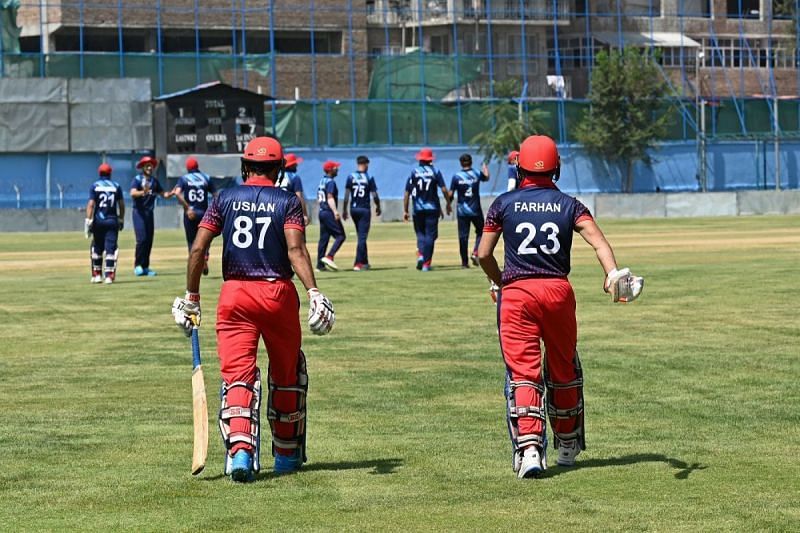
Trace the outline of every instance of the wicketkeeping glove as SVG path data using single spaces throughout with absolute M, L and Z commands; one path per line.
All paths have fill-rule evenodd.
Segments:
M 310 300 L 309 305 L 308 321 L 311 331 L 317 335 L 324 335 L 330 332 L 335 322 L 335 314 L 333 306 L 330 300 L 326 297 L 316 288 L 308 289 L 308 295 Z
M 624 303 L 631 302 L 639 296 L 643 288 L 644 281 L 643 277 L 634 276 L 630 272 L 629 268 L 614 269 L 608 273 L 604 286 L 604 290 L 612 295 L 613 302 L 619 302 Z
M 88 239 L 90 238 L 91 231 L 93 220 L 89 218 L 85 218 L 84 232 L 85 238 Z
M 188 337 L 190 337 L 193 329 L 200 326 L 201 318 L 201 311 L 199 298 L 199 294 L 187 292 L 184 298 L 176 297 L 172 306 L 172 314 L 177 325 L 184 333 Z

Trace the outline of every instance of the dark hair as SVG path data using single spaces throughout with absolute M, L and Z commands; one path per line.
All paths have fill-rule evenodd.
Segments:
M 242 174 L 245 179 L 251 175 L 270 176 L 281 167 L 281 161 L 254 162 L 252 161 L 242 161 Z
M 464 153 L 459 158 L 459 160 L 462 166 L 471 165 L 472 163 L 472 158 L 470 154 Z
M 357 164 L 361 165 L 362 164 L 368 164 L 370 161 L 367 156 L 363 155 L 359 155 L 356 160 Z

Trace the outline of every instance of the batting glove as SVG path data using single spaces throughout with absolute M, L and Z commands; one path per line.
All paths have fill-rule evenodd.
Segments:
M 490 295 L 493 302 L 496 305 L 501 288 L 497 284 L 490 280 Z
M 626 303 L 634 301 L 640 294 L 643 288 L 644 280 L 642 277 L 632 275 L 629 268 L 617 269 L 616 268 L 608 273 L 604 286 L 604 290 L 612 295 L 613 302 L 617 302 Z
M 121 217 L 118 221 L 118 230 L 121 231 L 123 230 L 124 226 L 124 221 Z
M 324 335 L 330 332 L 335 322 L 335 314 L 333 306 L 330 300 L 326 297 L 316 288 L 311 288 L 307 293 L 310 300 L 309 306 L 308 321 L 309 326 L 312 332 L 317 335 Z
M 86 239 L 89 239 L 91 232 L 91 231 L 93 220 L 89 218 L 85 218 L 84 230 L 84 234 Z
M 173 303 L 172 310 L 172 314 L 177 325 L 184 333 L 188 337 L 190 337 L 194 328 L 199 328 L 201 320 L 200 298 L 198 293 L 186 292 L 185 298 L 176 297 Z

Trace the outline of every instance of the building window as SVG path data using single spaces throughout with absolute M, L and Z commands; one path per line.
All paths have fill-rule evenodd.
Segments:
M 434 35 L 430 37 L 430 52 L 438 54 L 450 54 L 450 39 L 449 35 Z
M 281 31 L 275 33 L 275 51 L 279 53 L 290 54 L 310 54 L 312 51 L 311 31 Z M 314 31 L 313 50 L 315 54 L 342 54 L 342 32 L 338 31 Z
M 558 52 L 558 61 L 562 70 L 571 70 L 589 67 L 593 62 L 593 58 L 596 52 L 604 48 L 600 42 L 594 39 L 588 39 L 584 37 L 573 37 L 559 40 L 557 51 L 553 40 L 548 40 L 547 46 L 548 64 L 548 68 L 553 71 L 556 67 L 556 51 Z
M 681 14 L 686 17 L 707 18 L 711 18 L 711 0 L 683 0 L 683 6 Z
M 82 33 L 82 46 L 81 42 L 81 32 L 76 28 L 66 28 L 58 31 L 55 35 L 54 43 L 56 51 L 78 51 L 82 50 L 86 52 L 119 52 L 119 33 L 115 30 L 94 28 L 85 26 Z M 136 33 L 126 28 L 123 33 L 122 45 L 124 52 L 146 52 L 144 29 Z
M 795 0 L 772 0 L 772 11 L 774 19 L 793 19 L 795 11 Z
M 758 19 L 760 16 L 760 7 L 759 9 L 760 0 L 727 0 L 727 8 L 726 12 L 728 18 L 751 18 Z
M 723 38 L 715 40 L 705 38 L 702 43 L 704 52 L 700 66 L 705 67 L 734 68 L 794 68 L 794 42 L 773 40 L 771 49 L 766 39 L 751 38 L 747 39 L 731 38 Z
M 624 14 L 627 16 L 646 16 L 661 17 L 661 2 L 658 0 L 629 0 L 624 3 Z

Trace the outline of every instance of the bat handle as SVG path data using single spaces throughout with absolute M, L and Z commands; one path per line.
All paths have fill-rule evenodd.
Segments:
M 198 329 L 197 328 L 193 328 L 191 336 L 192 351 L 193 357 L 193 368 L 196 368 L 201 365 L 201 362 Z

